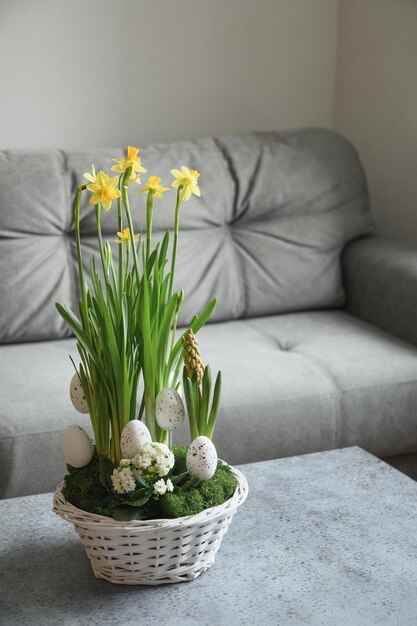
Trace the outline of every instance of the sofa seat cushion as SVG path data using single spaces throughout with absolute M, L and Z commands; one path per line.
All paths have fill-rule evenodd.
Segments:
M 69 398 L 69 385 L 74 369 L 68 357 L 69 352 L 77 360 L 77 353 L 74 339 L 56 341 L 38 342 L 0 347 L 0 395 L 1 399 L 0 412 L 0 497 L 13 497 L 49 491 L 61 480 L 65 472 L 65 467 L 60 448 L 60 443 L 63 430 L 70 424 L 76 423 L 91 431 L 89 416 L 78 413 L 73 408 Z
M 308 312 L 212 324 L 199 331 L 199 340 L 204 362 L 210 363 L 212 370 L 223 369 L 222 406 L 214 439 L 220 456 L 232 463 L 248 462 L 352 445 L 359 445 L 381 457 L 417 450 L 417 349 L 341 311 Z M 71 423 L 88 426 L 88 416 L 77 414 L 69 402 L 68 387 L 73 370 L 67 354 L 76 355 L 73 339 L 1 347 L 0 352 L 0 367 L 3 373 L 0 383 L 0 496 L 8 497 L 51 490 L 66 472 L 59 445 L 62 430 Z M 183 440 L 188 441 L 187 425 L 182 429 Z
M 243 325 L 233 323 L 204 328 L 200 336 L 207 362 L 215 362 L 224 372 L 223 416 L 219 423 L 217 435 L 222 449 L 233 451 L 231 462 L 241 462 L 241 454 L 248 461 L 305 453 L 317 449 L 358 445 L 380 457 L 417 451 L 417 348 L 341 311 L 323 311 L 276 316 L 246 320 Z M 239 444 L 233 441 L 234 434 Z

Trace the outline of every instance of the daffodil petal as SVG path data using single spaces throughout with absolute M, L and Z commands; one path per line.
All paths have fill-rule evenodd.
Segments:
M 183 199 L 184 201 L 188 201 L 190 199 L 191 195 L 191 190 L 189 186 L 185 187 L 184 186 L 183 193 Z

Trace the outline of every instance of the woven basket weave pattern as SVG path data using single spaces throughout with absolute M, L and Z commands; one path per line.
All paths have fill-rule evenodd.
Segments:
M 154 585 L 193 580 L 213 564 L 222 539 L 237 509 L 246 499 L 248 492 L 247 480 L 239 470 L 231 468 L 233 474 L 238 482 L 234 495 L 223 504 L 206 510 L 196 515 L 174 519 L 125 522 L 119 522 L 112 519 L 80 510 L 66 501 L 62 494 L 63 482 L 57 487 L 54 497 L 53 510 L 64 519 L 73 523 L 90 560 L 95 576 L 119 584 L 143 584 Z

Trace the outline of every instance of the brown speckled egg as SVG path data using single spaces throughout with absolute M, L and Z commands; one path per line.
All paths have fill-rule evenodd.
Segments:
M 71 380 L 70 387 L 70 398 L 73 405 L 76 410 L 81 413 L 85 414 L 89 413 L 89 409 L 82 387 L 81 382 L 77 373 L 75 373 Z
M 169 388 L 160 391 L 156 398 L 155 405 L 155 415 L 158 426 L 163 429 L 169 431 L 175 430 L 177 428 L 183 423 L 185 415 L 185 408 L 181 397 L 176 390 Z
M 187 471 L 192 475 L 203 481 L 210 479 L 216 471 L 218 459 L 216 448 L 210 439 L 205 436 L 200 436 L 193 440 L 188 450 L 186 460 Z

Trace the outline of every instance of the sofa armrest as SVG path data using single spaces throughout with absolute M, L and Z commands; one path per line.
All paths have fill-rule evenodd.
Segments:
M 358 317 L 400 338 L 417 345 L 417 247 L 376 236 L 355 240 L 346 247 L 342 257 L 342 269 L 347 299 L 346 307 L 349 312 Z

